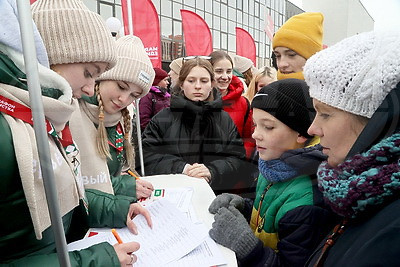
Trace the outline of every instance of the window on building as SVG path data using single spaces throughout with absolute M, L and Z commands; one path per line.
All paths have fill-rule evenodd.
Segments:
M 186 6 L 187 5 L 194 8 L 195 6 L 195 0 L 186 0 L 183 2 Z
M 160 11 L 161 9 L 161 15 L 167 16 L 170 17 L 172 16 L 172 2 L 170 1 L 161 1 L 161 6 Z
M 228 9 L 227 5 L 223 4 L 221 4 L 221 17 L 226 18 L 228 18 Z
M 220 3 L 216 1 L 213 1 L 213 15 L 216 16 L 220 16 Z
M 196 0 L 196 9 L 205 10 L 204 7 L 204 0 Z
M 256 2 L 254 8 L 254 16 L 256 17 L 260 17 L 260 4 Z
M 243 0 L 236 0 L 236 5 L 237 9 L 242 10 L 243 8 Z
M 206 22 L 209 27 L 209 28 L 213 28 L 213 20 L 212 22 L 213 17 L 210 13 L 206 12 L 205 11 L 205 15 L 204 18 Z
M 248 0 L 243 0 L 243 11 L 247 13 L 250 11 L 248 9 L 249 5 Z M 252 1 L 254 0 L 250 0 Z
M 213 16 L 213 29 L 218 30 L 222 29 L 221 28 L 220 25 L 220 17 L 216 16 Z
M 175 3 L 174 1 L 173 6 L 173 17 L 175 18 L 179 18 L 181 17 L 180 10 L 181 8 L 182 10 L 182 4 L 178 3 Z
M 220 43 L 221 50 L 227 50 L 227 42 L 228 40 L 227 33 L 225 33 L 221 32 L 221 45 Z
M 212 8 L 212 4 L 213 2 L 209 0 L 205 1 L 205 9 L 206 11 L 211 13 L 213 12 Z
M 220 38 L 220 32 L 216 30 L 213 30 L 213 48 L 215 48 L 219 49 L 221 45 Z
M 229 34 L 228 37 L 228 51 L 236 53 L 236 37 L 235 35 Z

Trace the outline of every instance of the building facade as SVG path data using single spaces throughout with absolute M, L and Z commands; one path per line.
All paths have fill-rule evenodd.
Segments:
M 303 8 L 309 12 L 322 12 L 324 15 L 324 44 L 330 46 L 340 41 L 345 38 L 362 32 L 374 30 L 374 20 L 362 4 L 360 0 L 338 0 L 334 1 L 328 0 L 303 0 Z
M 274 23 L 275 32 L 287 19 L 287 0 L 152 0 L 159 16 L 160 21 L 162 49 L 162 62 L 166 65 L 175 58 L 185 56 L 181 16 L 180 9 L 184 9 L 192 11 L 196 13 L 205 20 L 211 30 L 214 50 L 223 50 L 232 55 L 236 53 L 236 46 L 235 27 L 239 27 L 244 29 L 249 32 L 255 41 L 256 46 L 257 64 L 258 68 L 268 63 L 272 51 L 271 46 L 271 42 L 264 31 L 267 13 L 271 16 Z M 100 14 L 105 20 L 112 16 L 116 17 L 122 21 L 121 0 L 84 0 L 84 3 L 92 10 Z M 294 11 L 291 9 L 290 15 L 302 12 L 301 8 Z

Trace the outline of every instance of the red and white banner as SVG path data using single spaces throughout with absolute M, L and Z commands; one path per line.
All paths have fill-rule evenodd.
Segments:
M 254 40 L 252 36 L 245 30 L 241 28 L 237 27 L 236 28 L 236 54 L 251 59 L 255 67 L 256 65 L 256 48 Z
M 212 38 L 211 32 L 206 22 L 200 16 L 193 12 L 188 10 L 181 9 L 180 12 L 181 12 L 182 22 L 184 37 L 186 53 L 187 56 L 208 55 L 213 51 Z
M 266 33 L 269 39 L 272 41 L 274 33 L 274 23 L 271 16 L 268 13 L 266 16 L 265 26 L 264 24 L 264 30 Z
M 146 51 L 154 67 L 161 68 L 161 57 L 162 53 L 161 48 L 161 44 L 160 27 L 159 18 L 156 9 L 153 4 L 151 0 L 123 0 L 121 1 L 125 35 L 132 34 L 129 31 L 129 23 L 132 23 L 133 26 L 133 34 L 138 37 L 142 40 Z M 132 20 L 129 19 L 129 14 L 128 5 L 127 1 L 130 1 L 131 7 Z

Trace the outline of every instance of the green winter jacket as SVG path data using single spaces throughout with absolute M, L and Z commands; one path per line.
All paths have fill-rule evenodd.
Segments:
M 58 266 L 58 261 L 53 234 L 51 227 L 47 228 L 42 234 L 42 240 L 36 239 L 29 211 L 23 190 L 15 155 L 12 137 L 12 133 L 9 126 L 1 112 L 0 115 L 0 134 L 1 138 L 0 155 L 2 155 L 0 162 L 1 179 L 0 186 L 0 265 L 13 266 Z M 107 243 L 102 243 L 95 246 L 79 251 L 69 253 L 71 264 L 73 266 L 119 266 L 119 260 L 112 246 Z M 0 52 L 0 82 L 11 85 L 17 88 L 28 89 L 24 82 L 26 78 L 25 74 L 20 70 L 8 56 Z M 76 210 L 82 208 L 79 206 L 62 217 L 65 233 L 69 234 L 73 217 Z M 49 88 L 42 88 L 43 95 L 57 99 L 60 95 L 60 90 Z M 100 221 L 104 222 L 108 220 L 103 214 L 97 214 L 98 218 L 91 221 Z M 77 225 L 85 225 L 84 220 L 75 223 Z M 104 204 L 97 203 L 99 206 Z
M 109 146 L 111 157 L 107 159 L 107 163 L 111 180 L 115 195 L 123 195 L 131 197 L 136 201 L 136 182 L 135 178 L 129 175 L 121 175 L 121 170 L 123 166 L 122 162 L 117 158 L 117 150 L 111 144 Z M 107 134 L 108 136 L 108 140 L 113 144 L 115 144 L 116 138 L 116 125 L 111 127 L 106 127 Z M 98 105 L 98 102 L 96 96 L 91 97 L 83 96 L 82 99 L 87 102 L 91 104 Z M 95 124 L 96 128 L 98 126 Z

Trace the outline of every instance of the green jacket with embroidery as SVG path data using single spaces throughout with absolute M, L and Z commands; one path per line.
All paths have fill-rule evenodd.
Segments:
M 135 178 L 129 175 L 121 175 L 121 170 L 123 166 L 122 162 L 117 158 L 118 152 L 113 145 L 109 145 L 111 157 L 107 159 L 107 163 L 109 171 L 110 176 L 115 194 L 118 195 L 124 195 L 132 197 L 136 200 L 136 182 Z M 107 127 L 106 128 L 108 139 L 114 145 L 116 141 L 116 124 L 115 126 Z M 83 96 L 82 99 L 91 104 L 98 105 L 98 102 L 96 96 L 91 97 Z M 95 124 L 96 128 L 98 126 Z
M 2 157 L 0 161 L 0 171 L 1 175 L 0 186 L 0 266 L 57 266 L 58 262 L 52 227 L 50 227 L 42 233 L 43 237 L 40 241 L 36 239 L 30 215 L 20 177 L 12 139 L 12 133 L 8 124 L 0 111 L 0 136 L 1 140 L 0 153 Z M 80 251 L 70 252 L 69 256 L 72 266 L 119 266 L 119 260 L 112 246 L 107 243 L 102 243 L 95 246 Z M 26 90 L 28 86 L 23 82 L 26 78 L 26 75 L 18 69 L 12 60 L 6 55 L 0 52 L 0 83 L 8 84 Z M 68 236 L 71 230 L 71 222 L 76 213 L 82 206 L 76 208 L 62 217 L 65 232 Z M 42 94 L 56 99 L 62 94 L 60 90 L 49 88 L 42 88 Z M 78 221 L 76 225 L 85 225 L 84 221 Z

